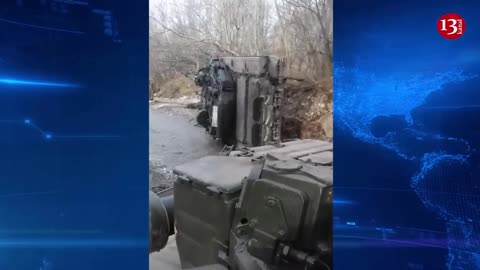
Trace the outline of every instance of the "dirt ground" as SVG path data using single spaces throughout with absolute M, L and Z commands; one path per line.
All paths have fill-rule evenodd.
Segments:
M 150 100 L 157 98 L 178 99 L 184 97 L 188 97 L 195 96 L 196 92 L 198 88 L 192 80 L 182 75 L 178 76 L 164 82 L 160 82 L 150 81 Z
M 284 139 L 296 138 L 309 139 L 318 139 L 331 141 L 333 137 L 333 121 L 332 90 L 332 85 L 330 81 L 325 81 L 314 83 L 301 81 L 287 80 L 285 96 L 282 112 L 284 118 L 282 135 Z
M 174 177 L 172 169 L 176 166 L 204 156 L 216 154 L 221 150 L 221 146 L 206 132 L 204 128 L 196 125 L 195 117 L 198 110 L 189 108 L 199 100 L 195 97 L 176 99 L 158 98 L 150 103 L 150 143 L 149 147 L 150 157 L 150 172 L 149 187 L 154 191 L 161 191 L 173 185 Z

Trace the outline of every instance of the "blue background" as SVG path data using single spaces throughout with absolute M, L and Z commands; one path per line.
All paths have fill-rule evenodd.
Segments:
M 19 1 L 3 1 L 0 5 L 0 269 L 148 269 L 148 264 L 148 6 L 148 1 L 80 1 L 27 0 Z
M 334 127 L 335 197 L 338 202 L 334 207 L 334 266 L 336 270 L 347 269 L 480 269 L 480 153 L 480 78 L 480 26 L 478 18 L 480 1 L 405 1 L 377 0 L 358 1 L 334 0 Z M 459 13 L 466 21 L 465 35 L 457 40 L 446 40 L 439 35 L 436 29 L 437 20 L 445 13 Z

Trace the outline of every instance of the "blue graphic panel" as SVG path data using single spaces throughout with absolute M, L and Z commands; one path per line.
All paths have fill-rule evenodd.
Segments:
M 479 51 L 480 29 L 478 18 L 480 3 L 473 1 L 390 1 L 378 0 L 358 1 L 334 0 L 334 97 L 335 197 L 349 203 L 334 203 L 334 269 L 480 269 L 480 144 L 480 55 Z M 439 35 L 436 28 L 437 20 L 445 13 L 459 13 L 466 21 L 466 33 L 458 40 L 446 40 Z
M 62 1 L 54 0 L 7 0 L 0 3 L 0 269 L 39 269 L 44 270 L 67 269 L 148 269 L 148 46 L 148 1 L 129 1 L 91 0 Z

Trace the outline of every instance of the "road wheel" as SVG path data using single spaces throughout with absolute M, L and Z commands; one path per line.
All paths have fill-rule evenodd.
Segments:
M 200 110 L 197 114 L 196 120 L 199 125 L 205 127 L 203 128 L 208 128 L 209 122 L 209 115 L 207 110 Z
M 218 127 L 217 128 L 217 138 L 220 138 L 224 144 L 231 145 L 235 144 L 235 140 L 236 112 L 236 106 L 235 91 L 222 91 L 219 97 L 219 99 L 217 111 L 218 111 L 217 120 Z

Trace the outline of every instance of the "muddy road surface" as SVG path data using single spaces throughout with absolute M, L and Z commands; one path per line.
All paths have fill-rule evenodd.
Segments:
M 150 156 L 150 179 L 149 183 L 151 189 L 158 191 L 166 188 L 172 186 L 174 178 L 172 171 L 173 167 L 204 156 L 217 154 L 221 150 L 222 145 L 207 134 L 203 127 L 196 126 L 195 115 L 197 111 L 194 109 L 189 109 L 179 105 L 171 105 L 157 104 L 150 107 L 150 144 L 149 148 Z

